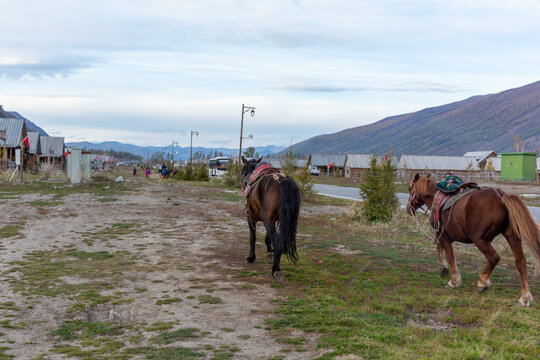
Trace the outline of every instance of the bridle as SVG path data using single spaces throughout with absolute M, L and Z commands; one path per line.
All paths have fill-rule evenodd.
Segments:
M 423 210 L 424 212 L 428 211 L 423 209 L 422 206 L 426 204 L 422 197 L 420 196 L 416 190 L 416 187 L 413 185 L 412 189 L 410 190 L 410 194 L 406 208 L 410 214 L 410 215 L 415 216 L 416 211 L 419 209 Z

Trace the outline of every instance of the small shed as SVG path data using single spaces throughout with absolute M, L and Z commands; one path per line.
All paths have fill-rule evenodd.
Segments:
M 311 154 L 308 160 L 308 166 L 315 166 L 320 171 L 320 175 L 332 176 L 336 176 L 338 174 L 342 174 L 343 177 L 346 156 L 345 154 L 333 155 Z
M 56 168 L 64 169 L 65 162 L 64 149 L 64 137 L 52 137 L 40 135 L 40 142 L 42 154 L 40 156 L 40 162 L 45 163 L 52 164 Z
M 535 181 L 537 177 L 537 161 L 535 152 L 519 152 L 515 153 L 501 153 L 501 179 L 507 180 Z

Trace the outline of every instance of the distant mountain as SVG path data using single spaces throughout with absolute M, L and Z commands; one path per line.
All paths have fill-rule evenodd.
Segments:
M 75 148 L 103 150 L 111 150 L 127 152 L 147 158 L 156 153 L 164 152 L 166 156 L 171 153 L 172 149 L 171 145 L 165 147 L 151 146 L 139 146 L 131 144 L 125 144 L 118 142 L 111 141 L 111 142 L 94 143 L 88 142 L 74 142 L 66 143 L 66 146 Z M 238 156 L 238 149 L 224 148 L 216 148 L 194 147 L 192 148 L 193 153 L 200 152 L 213 156 L 215 152 L 222 153 L 226 156 Z M 261 156 L 276 153 L 284 149 L 284 146 L 272 146 L 256 147 L 254 148 Z M 190 147 L 174 147 L 175 159 L 188 160 L 190 156 Z
M 526 151 L 540 151 L 540 81 L 528 85 L 495 94 L 476 96 L 460 101 L 411 113 L 389 117 L 368 125 L 347 129 L 336 133 L 317 136 L 293 145 L 294 152 L 306 154 L 317 153 L 335 154 L 340 153 L 370 153 L 374 151 L 380 155 L 391 148 L 393 154 L 462 155 L 468 151 L 493 150 L 497 152 L 512 151 L 511 135 L 519 135 Z
M 44 130 L 36 125 L 31 121 L 21 115 L 17 112 L 13 111 L 5 111 L 0 105 L 0 118 L 17 118 L 25 120 L 26 125 L 28 133 L 29 132 L 38 132 L 42 135 L 47 136 L 49 136 Z

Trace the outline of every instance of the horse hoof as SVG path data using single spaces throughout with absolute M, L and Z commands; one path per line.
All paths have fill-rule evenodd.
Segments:
M 521 306 L 525 307 L 529 307 L 530 305 L 530 301 L 528 300 L 522 299 L 524 298 L 520 298 L 518 304 Z
M 252 263 L 254 262 L 256 258 L 254 257 L 249 257 L 246 259 L 247 263 Z
M 272 252 L 271 252 L 267 254 L 266 259 L 268 263 L 273 263 L 273 260 L 274 256 Z
M 449 274 L 449 269 L 447 268 L 440 268 L 439 271 L 440 276 L 443 277 L 443 278 L 448 276 Z
M 273 273 L 273 275 L 274 279 L 279 283 L 283 283 L 284 281 L 284 275 L 282 271 L 277 271 Z
M 481 283 L 479 280 L 477 284 L 477 289 L 479 293 L 481 293 L 487 290 L 491 285 L 491 283 L 489 279 L 484 283 Z

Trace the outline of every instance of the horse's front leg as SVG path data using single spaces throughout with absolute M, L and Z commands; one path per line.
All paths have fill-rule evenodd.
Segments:
M 248 225 L 250 232 L 250 239 L 249 237 L 250 245 L 250 252 L 248 257 L 247 260 L 248 263 L 252 263 L 255 261 L 256 257 L 255 251 L 256 243 L 256 221 L 254 221 L 249 215 L 247 218 Z
M 444 250 L 440 241 L 438 241 L 437 244 L 437 259 L 439 268 L 439 272 L 441 277 L 447 277 L 449 273 L 448 264 L 443 258 Z
M 441 245 L 444 250 L 446 254 L 447 259 L 450 266 L 451 278 L 447 285 L 447 287 L 451 288 L 455 288 L 461 286 L 461 279 L 455 259 L 454 255 L 453 250 L 449 236 L 445 232 L 440 238 Z

